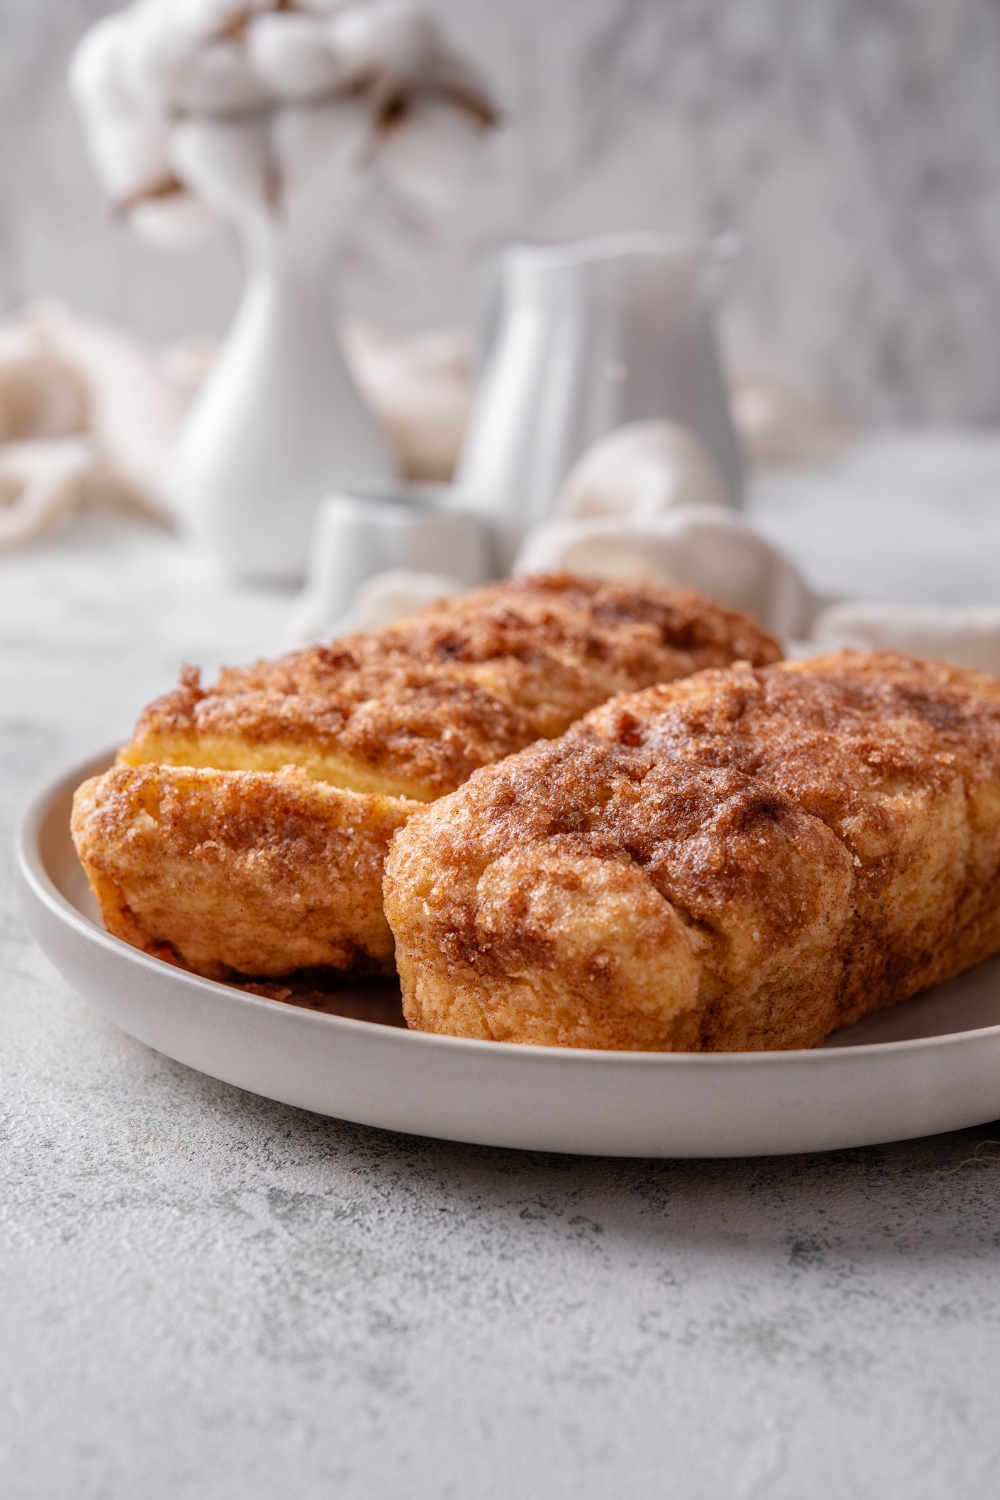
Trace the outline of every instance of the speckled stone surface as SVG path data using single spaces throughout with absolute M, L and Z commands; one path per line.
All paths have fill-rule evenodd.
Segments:
M 32 786 L 126 731 L 139 704 L 173 679 L 182 657 L 212 665 L 276 647 L 288 598 L 220 589 L 167 536 L 97 523 L 0 564 L 0 1109 L 3 1133 L 0 1198 L 0 1493 L 15 1500 L 270 1500 L 276 1496 L 430 1500 L 683 1497 L 698 1500 L 994 1497 L 1000 1453 L 995 1390 L 1000 1368 L 1000 1124 L 945 1137 L 822 1156 L 724 1162 L 607 1161 L 503 1152 L 396 1136 L 297 1112 L 211 1081 L 150 1051 L 109 1026 L 60 981 L 27 934 L 10 893 L 10 831 Z M 790 496 L 770 489 L 759 502 L 777 528 Z M 808 553 L 809 529 L 799 515 L 796 546 Z

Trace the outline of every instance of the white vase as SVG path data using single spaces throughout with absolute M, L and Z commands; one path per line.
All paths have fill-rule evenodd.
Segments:
M 662 234 L 632 233 L 562 244 L 512 247 L 503 259 L 500 317 L 463 445 L 456 477 L 467 504 L 490 522 L 501 567 L 508 570 L 527 531 L 550 518 L 563 479 L 581 454 L 600 437 L 623 424 L 660 418 L 680 423 L 695 432 L 715 461 L 734 505 L 740 501 L 744 466 L 716 348 L 712 316 L 720 263 L 733 254 L 727 242 L 699 245 Z
M 175 455 L 172 483 L 176 506 L 186 528 L 233 576 L 294 582 L 303 576 L 317 512 L 325 493 L 395 476 L 389 443 L 359 394 L 344 361 L 333 324 L 329 282 L 330 247 L 324 236 L 317 238 L 314 224 L 296 232 L 278 219 L 259 216 L 243 226 L 249 273 L 242 304 L 217 362 L 188 419 Z

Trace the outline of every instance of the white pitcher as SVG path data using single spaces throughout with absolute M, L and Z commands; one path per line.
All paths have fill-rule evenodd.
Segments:
M 562 480 L 578 457 L 598 438 L 624 423 L 665 417 L 691 428 L 715 459 L 734 505 L 740 502 L 743 479 L 742 453 L 732 422 L 714 336 L 713 307 L 719 267 L 734 254 L 730 236 L 705 245 L 657 233 L 629 233 L 570 243 L 511 247 L 503 261 L 501 314 L 455 476 L 467 504 L 491 523 L 500 567 L 508 570 L 526 532 L 549 518 Z
M 386 438 L 360 396 L 340 352 L 330 304 L 329 240 L 315 232 L 315 224 L 299 226 L 261 216 L 243 225 L 249 268 L 248 283 L 233 328 L 185 426 L 175 457 L 172 488 L 177 508 L 189 532 L 235 576 L 290 581 L 303 577 L 319 504 L 330 491 L 394 477 L 394 464 Z

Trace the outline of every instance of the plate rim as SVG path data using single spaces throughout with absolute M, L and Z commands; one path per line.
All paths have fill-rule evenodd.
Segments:
M 833 1067 L 867 1055 L 880 1057 L 949 1046 L 973 1044 L 977 1039 L 1000 1038 L 1000 1024 L 893 1041 L 860 1043 L 847 1047 L 721 1052 L 671 1052 L 544 1046 L 526 1043 L 491 1041 L 424 1032 L 285 1005 L 280 1001 L 253 994 L 166 963 L 112 935 L 81 912 L 57 886 L 45 864 L 41 846 L 42 828 L 58 799 L 72 793 L 82 781 L 111 767 L 117 753 L 117 747 L 94 754 L 42 784 L 29 799 L 14 834 L 16 873 L 34 896 L 59 920 L 74 929 L 78 935 L 113 955 L 115 962 L 133 965 L 159 975 L 169 970 L 171 981 L 255 1010 L 284 1013 L 297 1024 L 377 1033 L 385 1044 L 411 1045 L 469 1052 L 473 1056 L 514 1055 L 524 1064 L 533 1058 L 562 1067 L 583 1067 L 600 1061 L 604 1067 L 656 1067 L 667 1070 L 679 1068 L 792 1067 L 808 1059 L 814 1065 L 823 1061 Z

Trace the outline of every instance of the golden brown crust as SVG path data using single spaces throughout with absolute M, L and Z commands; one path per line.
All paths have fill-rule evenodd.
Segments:
M 1000 681 L 979 674 L 889 653 L 849 653 L 755 670 L 744 664 L 613 699 L 553 742 L 538 744 L 487 770 L 422 814 L 394 840 L 384 888 L 409 1022 L 423 1029 L 538 1043 L 662 1050 L 758 1049 L 816 1045 L 831 1031 L 976 963 L 1000 947 Z
M 147 708 L 117 770 L 80 790 L 73 832 L 110 930 L 149 951 L 162 952 L 205 974 L 283 975 L 302 967 L 392 968 L 392 942 L 382 909 L 381 870 L 388 839 L 415 809 L 411 797 L 425 802 L 461 783 L 473 770 L 543 736 L 556 736 L 575 718 L 619 690 L 664 680 L 742 655 L 764 663 L 780 655 L 777 645 L 746 617 L 690 594 L 628 588 L 562 577 L 509 581 L 434 606 L 391 628 L 243 668 L 226 668 L 209 691 L 188 668 L 178 689 Z M 202 768 L 181 774 L 170 767 Z
M 120 766 L 81 785 L 74 798 L 72 834 L 109 931 L 138 947 L 210 977 L 225 977 L 233 971 L 256 976 L 283 975 L 296 969 L 329 967 L 392 974 L 394 945 L 382 910 L 380 889 L 384 857 L 392 836 L 419 804 L 328 787 L 292 767 L 272 774 L 149 766 L 134 769 Z
M 780 647 L 746 616 L 690 593 L 623 586 L 563 576 L 508 580 L 434 605 L 378 633 L 351 637 L 246 668 L 225 668 L 212 689 L 202 689 L 194 672 L 145 711 L 121 760 L 133 765 L 151 761 L 267 771 L 291 763 L 332 784 L 429 801 L 461 784 L 474 771 L 542 737 L 551 738 L 612 694 L 661 682 L 743 657 L 760 665 L 780 659 Z

